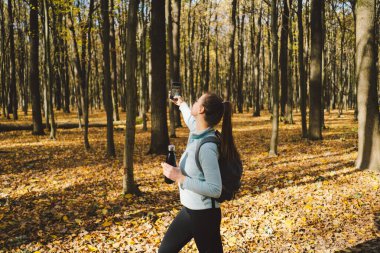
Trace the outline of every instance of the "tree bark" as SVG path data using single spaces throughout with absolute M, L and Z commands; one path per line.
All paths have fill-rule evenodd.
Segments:
M 260 64 L 260 50 L 261 46 L 262 28 L 262 11 L 263 13 L 262 1 L 260 4 L 260 9 L 259 16 L 257 21 L 258 25 L 258 30 L 256 38 L 256 46 L 254 54 L 255 54 L 254 61 L 254 82 L 256 86 L 254 90 L 254 101 L 255 107 L 254 111 L 253 116 L 257 117 L 260 116 Z M 266 59 L 262 59 L 263 62 Z
M 9 97 L 9 101 L 8 112 L 12 112 L 14 121 L 18 119 L 17 109 L 18 109 L 17 93 L 16 86 L 16 66 L 15 55 L 14 34 L 14 25 L 12 0 L 8 0 L 8 8 L 9 28 L 9 32 L 10 54 L 10 82 Z
M 103 22 L 102 32 L 103 40 L 103 47 L 104 75 L 104 79 L 103 83 L 104 89 L 104 103 L 106 108 L 107 122 L 107 155 L 111 157 L 115 157 L 115 149 L 113 133 L 113 108 L 111 90 L 111 84 L 110 61 L 110 52 L 109 48 L 110 42 L 110 32 L 109 9 L 109 0 L 101 0 L 101 11 Z
M 309 136 L 308 136 L 310 140 L 321 140 L 322 138 L 321 106 L 322 90 L 322 58 L 323 42 L 322 38 L 323 34 L 322 25 L 322 17 L 323 1 L 316 0 L 312 0 L 311 11 L 311 56 L 310 65 L 311 63 L 310 72 L 310 104 L 309 127 Z
M 284 8 L 282 15 L 282 23 L 281 36 L 280 57 L 280 61 L 281 83 L 281 117 L 285 117 L 285 109 L 287 100 L 288 92 L 288 51 L 289 17 L 289 11 L 288 0 L 283 0 L 283 4 Z
M 111 3 L 111 7 L 110 14 L 111 12 L 110 21 L 110 25 L 111 33 L 110 37 L 111 55 L 111 61 L 112 71 L 111 75 L 112 83 L 113 97 L 112 95 L 113 101 L 113 116 L 114 120 L 119 121 L 120 119 L 118 107 L 118 87 L 117 72 L 117 68 L 116 47 L 115 27 L 114 8 L 114 0 L 111 0 L 110 5 Z
M 358 146 L 358 156 L 356 162 L 356 167 L 360 169 L 370 169 L 380 171 L 380 148 L 379 111 L 376 62 L 377 58 L 376 53 L 375 24 L 376 20 L 375 15 L 375 0 L 359 0 L 356 4 L 356 14 L 357 18 L 356 27 L 356 74 L 358 85 Z
M 288 81 L 287 79 L 288 85 L 287 101 L 286 108 L 285 123 L 294 124 L 293 115 L 293 97 L 294 83 L 295 83 L 294 79 L 293 68 L 294 64 L 293 57 L 293 28 L 292 30 L 293 14 L 292 7 L 293 3 L 292 0 L 287 0 L 285 1 L 289 1 L 289 6 L 290 12 L 289 10 L 288 25 L 288 34 L 290 45 L 288 48 Z
M 68 48 L 67 41 L 68 40 L 64 39 L 64 73 L 65 77 L 64 88 L 64 112 L 66 113 L 70 113 L 70 88 L 69 68 L 69 63 Z
M 147 123 L 148 101 L 148 82 L 146 66 L 147 66 L 146 45 L 147 22 L 145 15 L 145 11 L 142 11 L 140 15 L 141 15 L 141 23 L 140 21 L 141 26 L 140 47 L 140 64 L 141 86 L 141 96 L 140 103 L 141 113 L 143 121 L 143 131 L 147 131 Z M 145 0 L 141 0 L 142 6 L 142 10 L 146 9 L 145 8 Z
M 190 42 L 188 46 L 189 64 L 189 102 L 193 104 L 196 98 L 196 97 L 194 85 L 194 55 L 192 47 L 193 45 L 195 34 L 195 29 L 196 25 L 195 24 L 195 20 L 194 15 L 195 17 L 195 11 L 193 11 L 192 25 L 190 22 L 190 14 L 188 18 L 189 25 L 189 29 L 188 33 L 190 38 Z
M 56 140 L 56 130 L 54 114 L 52 96 L 53 81 L 52 70 L 51 58 L 50 51 L 50 41 L 49 18 L 49 6 L 47 2 L 47 0 L 43 0 L 44 24 L 44 40 L 45 52 L 44 52 L 46 64 L 45 71 L 46 80 L 45 80 L 47 83 L 45 89 L 46 87 L 46 97 L 49 117 L 50 127 L 50 139 Z
M 272 50 L 272 87 L 273 105 L 272 128 L 272 133 L 270 145 L 270 149 L 269 154 L 273 156 L 278 155 L 277 149 L 278 143 L 279 117 L 279 103 L 278 99 L 279 95 L 279 84 L 278 61 L 278 26 L 277 22 L 278 16 L 277 4 L 277 0 L 271 0 L 271 12 L 272 22 L 271 26 Z
M 2 107 L 2 111 L 3 117 L 6 117 L 7 113 L 6 92 L 5 93 L 6 87 L 6 79 L 5 56 L 6 52 L 5 45 L 5 26 L 4 7 L 4 3 L 2 0 L 0 3 L 0 12 L 1 16 L 0 23 L 1 29 L 0 27 L 1 37 L 1 65 L 0 64 L 1 72 L 1 91 L 2 91 L 1 95 Z
M 238 111 L 239 113 L 243 113 L 243 104 L 244 100 L 243 95 L 243 88 L 244 68 L 244 31 L 245 13 L 243 13 L 241 18 L 239 30 L 239 48 L 238 52 L 239 64 L 239 70 L 237 90 L 237 103 Z
M 39 40 L 38 17 L 38 0 L 30 0 L 30 44 L 31 42 L 30 51 L 30 66 L 29 79 L 31 95 L 32 105 L 32 114 L 33 126 L 32 135 L 42 135 L 44 134 L 42 122 L 41 111 L 41 107 L 39 71 Z
M 166 76 L 162 73 L 166 73 L 166 64 L 163 64 L 166 58 L 165 35 L 165 0 L 153 0 L 151 4 L 151 61 L 152 67 L 151 71 L 152 81 L 152 88 L 155 91 L 151 93 L 151 119 L 152 123 L 151 132 L 151 141 L 149 153 L 152 154 L 166 154 L 169 141 L 167 124 L 166 103 L 167 99 L 166 84 Z
M 169 81 L 170 79 L 169 87 L 169 91 L 170 89 L 171 84 L 174 80 L 174 71 L 173 40 L 173 30 L 172 9 L 172 5 L 171 0 L 166 0 L 165 3 L 165 11 L 166 15 L 165 17 L 166 21 L 167 35 L 167 41 L 166 39 L 169 58 Z M 175 128 L 175 124 L 174 105 L 171 103 L 169 103 L 169 110 L 170 132 L 170 138 L 175 138 L 176 136 Z
M 133 153 L 134 153 L 135 137 L 136 112 L 137 90 L 136 72 L 137 66 L 137 53 L 136 34 L 138 19 L 137 15 L 139 0 L 129 0 L 128 17 L 128 21 L 126 53 L 128 63 L 126 67 L 126 87 L 128 91 L 126 99 L 127 108 L 126 127 L 125 143 L 123 163 L 124 167 L 123 188 L 123 194 L 130 193 L 135 194 L 139 192 L 134 180 Z
M 181 4 L 181 0 L 175 0 L 173 1 L 172 12 L 172 31 L 173 53 L 173 80 L 181 83 L 180 72 L 180 24 Z M 175 127 L 182 127 L 181 119 L 180 114 L 179 108 L 175 105 L 174 110 Z M 182 90 L 184 90 L 184 87 L 182 87 Z
M 229 54 L 229 70 L 227 79 L 225 96 L 226 100 L 230 100 L 231 98 L 231 89 L 234 87 L 235 83 L 235 52 L 234 47 L 235 43 L 236 25 L 236 16 L 237 0 L 232 0 L 232 11 L 231 15 L 232 33 L 230 38 L 228 54 Z

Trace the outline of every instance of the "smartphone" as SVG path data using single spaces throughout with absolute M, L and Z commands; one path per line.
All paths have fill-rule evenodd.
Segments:
M 175 96 L 181 96 L 181 89 L 182 85 L 181 82 L 172 82 L 171 85 L 171 90 L 170 99 L 175 100 L 176 100 Z

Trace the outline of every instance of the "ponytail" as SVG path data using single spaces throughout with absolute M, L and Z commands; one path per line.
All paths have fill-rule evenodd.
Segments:
M 224 109 L 222 126 L 221 139 L 221 153 L 222 157 L 228 161 L 235 161 L 240 159 L 240 156 L 236 148 L 233 136 L 232 129 L 232 119 L 231 121 L 232 113 L 232 106 L 230 102 L 229 101 L 225 101 L 224 103 L 223 101 Z
M 213 127 L 217 125 L 223 117 L 222 127 L 222 131 L 220 135 L 218 131 L 217 134 L 221 141 L 220 151 L 222 159 L 229 161 L 235 161 L 240 160 L 240 156 L 236 148 L 232 132 L 232 124 L 231 120 L 232 112 L 232 104 L 228 101 L 223 102 L 223 99 L 214 93 L 206 93 L 207 95 L 204 99 L 203 104 L 205 111 L 205 120 L 209 126 Z

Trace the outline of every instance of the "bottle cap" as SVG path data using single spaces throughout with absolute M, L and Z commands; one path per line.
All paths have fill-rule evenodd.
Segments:
M 168 148 L 169 151 L 175 151 L 175 145 L 169 145 Z

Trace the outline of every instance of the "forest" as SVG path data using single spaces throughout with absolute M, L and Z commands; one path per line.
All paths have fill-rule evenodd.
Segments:
M 170 144 L 175 144 L 177 159 L 185 150 L 189 132 L 176 105 L 170 102 L 168 95 L 173 82 L 180 82 L 184 101 L 191 105 L 205 92 L 215 93 L 233 105 L 233 133 L 243 164 L 242 186 L 235 199 L 222 204 L 221 235 L 225 252 L 380 252 L 380 246 L 380 4 L 380 0 L 139 0 L 0 0 L 0 252 L 156 252 L 167 228 L 180 208 L 178 188 L 165 184 L 160 163 L 164 161 Z M 193 241 L 180 252 L 197 252 Z

